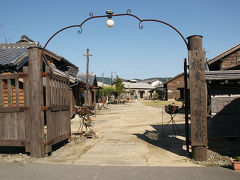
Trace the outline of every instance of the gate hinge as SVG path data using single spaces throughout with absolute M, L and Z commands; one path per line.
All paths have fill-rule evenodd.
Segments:
M 44 77 L 48 76 L 50 74 L 47 72 L 41 72 L 41 76 Z
M 44 140 L 42 142 L 43 145 L 48 145 L 48 142 Z
M 42 106 L 41 110 L 42 108 L 42 111 L 47 111 L 51 109 L 47 106 Z

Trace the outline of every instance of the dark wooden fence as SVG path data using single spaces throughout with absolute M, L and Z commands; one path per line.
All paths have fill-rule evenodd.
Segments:
M 17 73 L 1 74 L 0 77 L 0 146 L 25 146 L 25 151 L 30 153 L 32 157 L 43 157 L 46 152 L 52 152 L 52 145 L 64 140 L 69 139 L 71 135 L 70 116 L 70 93 L 68 77 L 59 76 L 50 72 L 48 65 L 45 70 L 42 74 L 42 61 L 40 61 L 41 48 L 31 48 L 29 51 L 29 66 L 24 68 L 23 73 Z
M 212 112 L 211 118 L 209 123 L 211 123 L 209 126 L 209 136 L 217 138 L 218 137 L 240 137 L 240 123 L 239 119 L 240 109 L 239 110 L 240 104 L 240 96 L 231 97 L 225 96 L 221 96 L 219 97 L 212 97 L 211 100 L 211 114 Z

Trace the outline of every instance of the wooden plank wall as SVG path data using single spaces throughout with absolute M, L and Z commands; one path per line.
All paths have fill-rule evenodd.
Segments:
M 239 50 L 235 52 L 222 59 L 221 68 L 222 69 L 226 69 L 236 66 L 240 65 L 240 50 Z
M 50 71 L 48 67 L 46 67 L 46 72 L 47 70 L 48 75 L 46 78 L 46 102 L 47 110 L 46 114 L 47 122 L 47 138 L 46 142 L 47 146 L 47 151 L 49 152 L 51 151 L 51 147 L 52 145 L 70 137 L 71 133 L 70 122 L 70 91 L 68 82 L 69 82 L 68 78 L 66 78 L 50 73 Z
M 183 90 L 184 86 L 184 74 L 181 75 L 173 80 L 167 83 L 167 89 L 169 90 L 168 93 L 168 99 L 179 99 L 180 97 L 180 92 L 179 88 L 182 88 Z M 189 85 L 189 78 L 187 80 Z M 189 86 L 188 87 L 189 89 Z
M 219 96 L 212 96 L 211 99 L 211 111 L 212 115 L 210 121 L 209 128 L 208 126 L 209 133 L 211 137 L 240 137 L 240 122 L 239 118 L 240 112 L 239 106 L 240 108 L 240 95 L 236 96 L 221 95 Z

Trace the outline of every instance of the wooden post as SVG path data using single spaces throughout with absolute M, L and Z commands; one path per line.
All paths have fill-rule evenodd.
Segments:
M 104 100 L 104 73 L 102 73 L 102 103 Z
M 41 108 L 42 107 L 43 93 L 41 72 L 42 66 L 42 60 L 40 60 L 40 56 L 41 52 L 40 48 L 36 47 L 30 47 L 29 50 L 29 83 L 30 95 L 29 99 L 30 109 L 31 129 L 30 146 L 30 153 L 32 157 L 37 157 L 35 158 L 43 157 L 45 153 L 44 148 L 44 131 L 43 116 L 43 112 Z
M 69 105 L 69 110 L 70 114 L 69 112 L 70 118 L 72 116 L 74 111 L 73 108 L 73 91 L 71 87 L 69 90 L 69 94 L 68 94 L 70 101 L 69 103 L 70 107 Z
M 31 123 L 30 108 L 28 108 L 24 110 L 25 114 L 25 137 L 27 144 L 25 147 L 25 151 L 28 152 L 32 151 L 31 150 L 30 144 L 31 138 L 30 140 L 31 134 Z M 29 76 L 28 72 L 29 73 L 28 67 L 24 66 L 26 67 L 23 67 L 23 73 L 24 73 L 28 74 L 24 79 L 23 85 L 24 89 L 24 105 L 25 107 L 29 107 L 30 90 L 29 87 Z
M 189 152 L 189 143 L 190 145 L 189 141 L 190 143 L 189 138 L 189 130 L 188 115 L 189 112 L 188 111 L 189 107 L 188 96 L 189 95 L 188 92 L 187 75 L 187 60 L 185 57 L 184 62 L 184 96 L 185 112 L 185 132 L 186 148 L 188 154 Z
M 88 106 L 92 106 L 93 102 L 92 104 L 92 92 L 89 88 L 88 95 Z
M 93 103 L 95 107 L 96 104 L 96 89 L 93 89 L 94 95 L 94 100 Z
M 94 109 L 94 115 L 96 115 L 96 102 L 97 104 L 96 99 L 96 89 L 93 89 L 94 95 L 94 103 L 93 101 Z
M 72 117 L 72 115 L 75 111 L 75 107 L 73 110 L 72 97 L 73 99 L 72 95 L 73 97 L 72 93 L 73 91 L 71 87 L 70 89 L 70 74 L 68 69 L 67 76 L 67 80 L 68 78 L 67 84 L 67 88 L 66 86 L 67 90 L 66 92 L 68 95 L 67 94 L 68 98 L 70 94 L 71 97 L 70 100 L 66 100 L 68 101 L 64 103 L 65 106 L 65 104 L 69 105 L 68 116 L 71 117 Z M 72 136 L 71 131 L 71 123 L 70 118 L 67 124 L 68 128 L 68 131 L 70 134 L 68 141 L 69 143 L 71 140 L 71 134 Z
M 50 81 L 50 77 L 48 76 L 45 77 L 46 81 L 45 79 L 46 85 L 45 84 L 46 100 L 46 107 L 50 107 L 51 105 L 50 99 L 51 93 Z M 48 110 L 46 111 L 46 115 L 47 131 L 47 136 L 46 141 L 47 141 L 51 140 L 49 139 L 49 135 L 51 132 L 51 128 L 50 130 L 51 124 L 52 123 L 54 123 L 50 121 L 50 111 Z M 52 151 L 52 145 L 47 145 L 46 148 L 46 153 L 48 153 Z M 46 73 L 50 73 L 50 69 L 49 66 L 45 65 L 45 71 Z
M 90 94 L 89 89 L 89 56 L 93 56 L 90 54 L 89 53 L 89 49 L 87 49 L 87 54 L 82 56 L 86 56 L 87 58 L 87 62 L 86 77 L 86 91 L 87 89 L 86 94 L 86 101 L 87 105 L 88 105 L 92 104 L 90 103 L 89 94 Z
M 192 152 L 194 160 L 199 161 L 203 161 L 207 160 L 207 93 L 206 89 L 205 70 L 205 55 L 202 49 L 202 36 L 195 35 L 187 38 L 188 40 L 188 44 L 189 66 L 190 90 L 190 97 L 191 119 L 191 140 Z
M 87 90 L 84 90 L 84 96 L 85 94 L 84 101 L 85 106 L 87 103 Z

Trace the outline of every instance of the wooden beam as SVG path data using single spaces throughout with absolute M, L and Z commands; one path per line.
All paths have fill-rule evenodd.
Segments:
M 27 76 L 27 74 L 25 73 L 12 73 L 10 74 L 0 74 L 0 79 L 14 79 Z
M 22 107 L 4 107 L 0 109 L 0 113 L 5 113 L 16 112 L 20 112 L 24 111 L 30 107 L 20 106 Z
M 67 134 L 64 134 L 60 136 L 58 136 L 53 139 L 49 140 L 46 142 L 43 143 L 47 145 L 52 145 L 62 141 L 66 139 L 70 138 L 70 134 L 66 133 Z
M 10 139 L 6 140 L 1 139 L 0 144 L 0 146 L 25 146 L 29 144 L 29 142 L 24 139 L 16 139 L 18 140 L 14 139 Z
M 48 76 L 52 79 L 59 80 L 60 81 L 67 82 L 70 80 L 66 77 L 65 77 L 51 73 L 49 71 Z
M 205 72 L 206 76 L 206 80 L 240 80 L 240 70 L 227 70 L 225 71 L 207 71 Z
M 15 83 L 16 97 L 16 107 L 20 106 L 19 105 L 19 82 L 18 77 L 16 80 L 15 78 Z
M 7 90 L 8 94 L 8 107 L 11 107 L 12 105 L 12 100 L 11 96 L 12 98 L 11 94 L 12 96 L 11 85 L 11 79 L 9 79 L 7 80 L 7 84 L 8 92 Z

